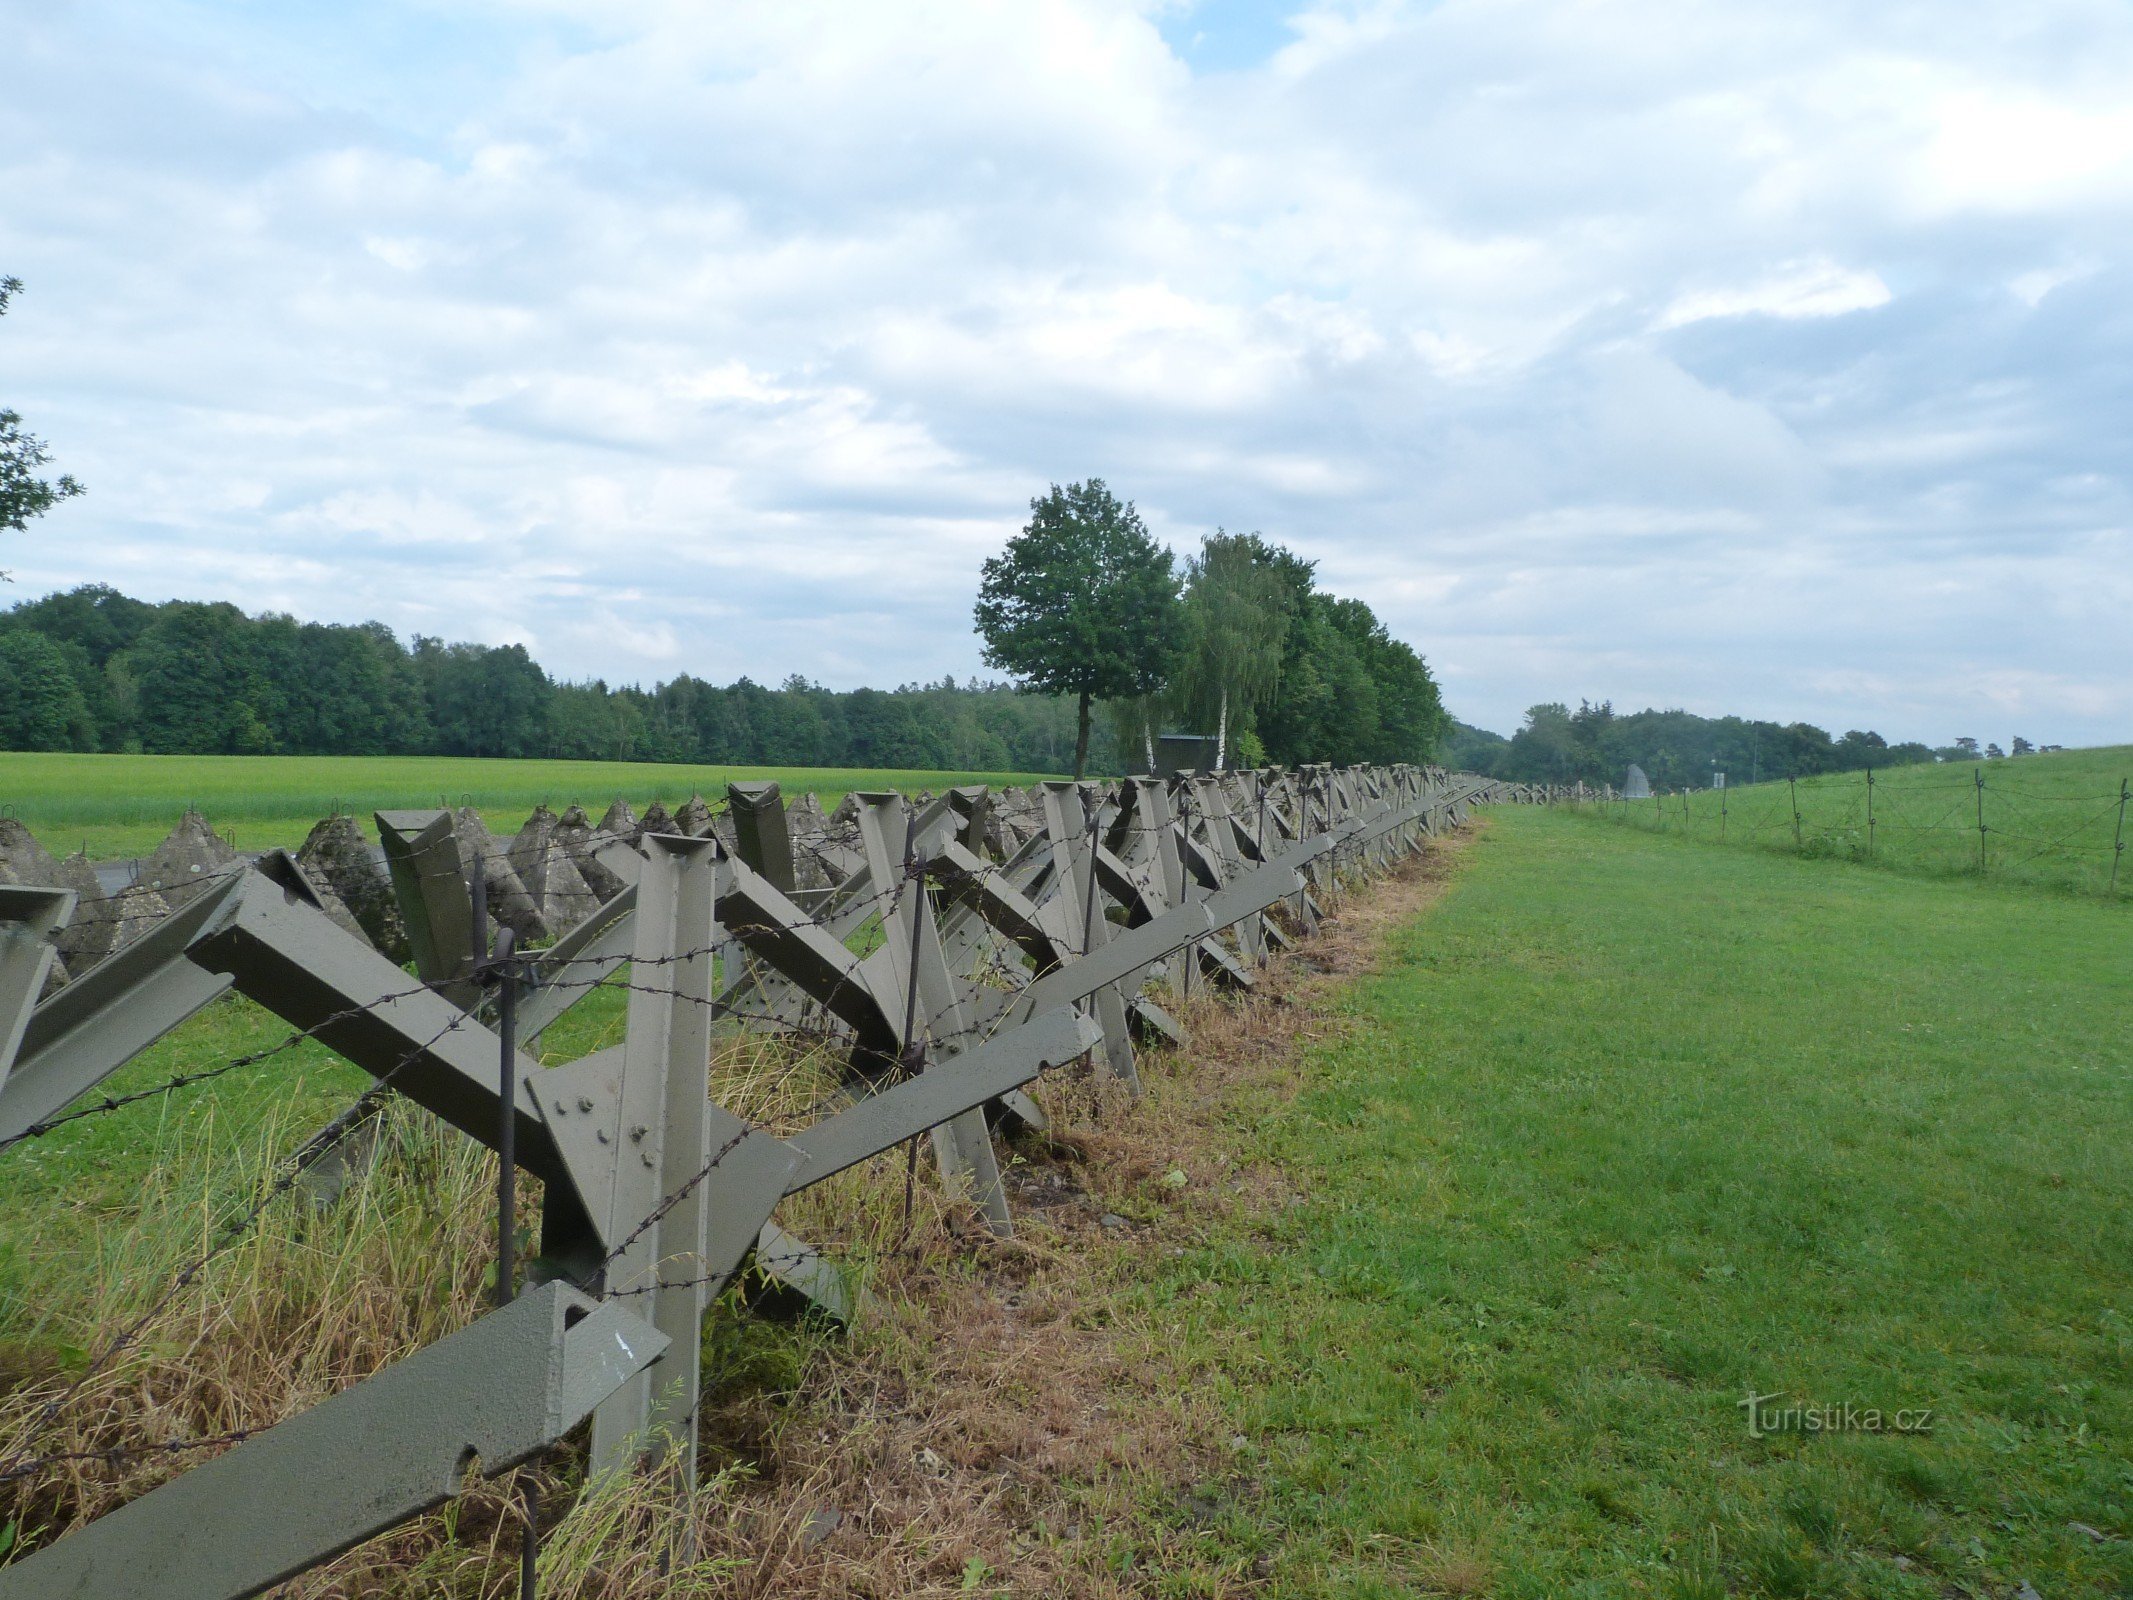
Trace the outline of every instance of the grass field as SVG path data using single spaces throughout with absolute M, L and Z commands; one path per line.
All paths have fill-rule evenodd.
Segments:
M 1195 1051 L 1149 1058 L 1149 1097 L 1130 1114 L 1054 1108 L 1079 1154 L 1023 1152 L 1055 1211 L 1023 1213 L 1020 1241 L 991 1248 L 929 1198 L 907 1254 L 899 1158 L 871 1164 L 795 1226 L 873 1261 L 880 1312 L 848 1341 L 731 1317 L 708 1337 L 719 1456 L 746 1469 L 713 1489 L 705 1536 L 779 1593 L 840 1573 L 850 1592 L 1198 1596 L 1916 1596 L 2111 1595 L 2133 1591 L 2133 984 L 2126 908 L 1992 882 L 1934 880 L 1594 825 L 1564 812 L 1502 807 L 1462 846 L 1440 903 L 1393 926 L 1372 974 L 1234 1008 L 1194 999 Z M 102 1330 L 136 1313 L 256 1188 L 265 1163 L 342 1107 L 366 1080 L 310 1045 L 203 1087 L 82 1123 L 0 1155 L 0 1387 L 78 1366 Z M 478 1312 L 488 1176 L 469 1140 L 408 1138 L 355 1204 L 321 1225 L 287 1204 L 183 1301 L 113 1395 L 162 1397 L 175 1435 L 255 1421 L 285 1393 L 323 1394 Z M 277 1041 L 284 1030 L 243 1001 L 225 1000 L 131 1067 L 118 1090 Z M 476 1564 L 433 1523 L 405 1543 L 406 1593 L 508 1593 L 509 1563 Z M 1885 1430 L 1749 1433 L 1746 1399 L 1880 1414 Z M 887 1505 L 805 1564 L 785 1529 L 816 1505 Z M 542 1042 L 559 1059 L 616 1041 L 620 999 L 601 995 Z M 557 1571 L 614 1551 L 582 1509 L 557 1526 Z M 669 1593 L 548 1582 L 543 1594 Z
M 1986 884 L 1932 881 L 1591 826 L 1564 813 L 1502 808 L 1439 908 L 1393 939 L 1380 974 L 1354 988 L 1344 1034 L 1314 1051 L 1293 1105 L 1248 1111 L 1236 1137 L 1299 1176 L 1309 1200 L 1252 1230 L 1223 1230 L 1151 1278 L 1143 1308 L 1192 1359 L 1185 1381 L 1222 1390 L 1250 1485 L 1224 1535 L 1273 1547 L 1277 1595 L 1911 1595 L 2126 1594 L 2133 1581 L 2133 982 L 2124 909 Z M 1789 1432 L 1751 1439 L 1743 1399 L 1786 1405 L 1932 1411 L 1929 1433 Z
M 9 807 L 55 855 L 82 848 L 99 861 L 146 854 L 165 836 L 188 806 L 197 806 L 217 830 L 234 834 L 239 849 L 294 848 L 315 822 L 336 808 L 362 815 L 377 809 L 473 804 L 492 828 L 515 832 L 538 802 L 557 810 L 576 802 L 597 816 L 617 794 L 641 811 L 655 797 L 672 807 L 698 792 L 716 801 L 729 780 L 777 780 L 789 798 L 811 790 L 830 808 L 850 789 L 900 788 L 908 792 L 960 783 L 1025 785 L 1044 774 L 783 768 L 428 757 L 168 756 L 0 753 L 0 807 Z
M 1973 763 L 1889 767 L 1869 776 L 1861 772 L 1653 797 L 1585 808 L 1612 821 L 1724 843 L 1878 864 L 1904 871 L 1943 876 L 1978 876 L 2092 893 L 2110 889 L 2112 862 L 2119 858 L 2116 891 L 2133 895 L 2133 871 L 2117 854 L 2120 821 L 2122 785 L 2133 778 L 2133 746 L 2112 746 Z

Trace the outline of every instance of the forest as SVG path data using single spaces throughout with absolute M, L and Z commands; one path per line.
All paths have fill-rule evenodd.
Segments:
M 945 770 L 1068 771 L 1076 753 L 1076 707 L 1067 698 L 974 679 L 833 691 L 796 674 L 774 688 L 745 678 L 722 686 L 686 673 L 649 687 L 555 680 L 519 645 L 491 646 L 419 636 L 404 644 L 384 623 L 326 624 L 199 601 L 144 602 L 99 584 L 29 600 L 0 615 L 0 749 L 212 754 L 419 754 Z M 1278 685 L 1238 719 L 1240 753 L 1273 761 L 1427 760 L 1442 720 L 1433 685 L 1412 649 L 1391 639 L 1365 604 L 1316 592 L 1306 563 L 1287 563 Z M 1088 754 L 1090 770 L 1116 772 L 1142 761 L 1142 742 L 1118 737 L 1131 718 L 1097 717 Z
M 1871 730 L 1849 730 L 1838 737 L 1808 722 L 1779 723 L 1731 716 L 1707 717 L 1677 709 L 1620 713 L 1606 701 L 1581 701 L 1575 712 L 1558 701 L 1531 706 L 1523 725 L 1509 738 L 1462 723 L 1452 724 L 1439 758 L 1453 768 L 1516 781 L 1622 785 L 1629 764 L 1640 766 L 1655 789 L 1709 788 L 1719 773 L 1731 784 L 2001 755 L 2000 747 L 1965 736 L 1939 748 L 1915 741 L 1891 742 Z M 2025 739 L 2014 738 L 2008 752 L 2020 756 L 2038 748 Z

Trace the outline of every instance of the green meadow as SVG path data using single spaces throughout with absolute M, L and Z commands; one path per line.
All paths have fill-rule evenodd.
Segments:
M 1239 1095 L 1223 1142 L 1241 1162 L 1282 1172 L 1284 1197 L 1122 1250 L 1115 1300 L 1088 1313 L 1163 1352 L 1141 1404 L 1158 1424 L 1170 1391 L 1206 1397 L 1224 1416 L 1229 1450 L 1188 1504 L 1155 1489 L 1099 1536 L 1118 1552 L 1121 1587 L 1153 1595 L 1621 1597 L 2097 1596 L 2133 1593 L 2133 986 L 2127 907 L 2008 882 L 1926 877 L 1594 823 L 1564 810 L 1491 810 L 1436 905 L 1387 936 L 1376 970 L 1333 991 L 1294 1057 L 1294 1096 Z M 83 1121 L 11 1151 L 0 1246 L 0 1371 L 68 1370 L 257 1187 L 264 1162 L 314 1129 L 368 1080 L 309 1043 L 204 1086 Z M 455 1272 L 480 1251 L 483 1189 L 464 1140 L 406 1154 L 409 1176 L 356 1233 L 294 1221 L 214 1281 L 215 1307 L 280 1273 L 334 1304 L 382 1281 L 424 1307 L 451 1288 L 426 1279 L 441 1223 L 415 1203 L 432 1191 L 461 1196 Z M 123 1093 L 284 1039 L 286 1030 L 244 1001 L 224 999 L 155 1047 L 108 1086 Z M 559 1060 L 616 1040 L 622 1001 L 602 995 L 542 1043 Z M 812 1333 L 760 1333 L 801 1364 L 837 1358 Z
M 297 846 L 314 823 L 337 808 L 361 815 L 373 810 L 473 804 L 492 828 L 516 831 L 536 803 L 559 810 L 575 802 L 596 816 L 619 794 L 640 812 L 656 797 L 672 808 L 696 792 L 716 800 L 729 780 L 777 780 L 789 797 L 812 790 L 828 808 L 853 789 L 939 789 L 953 783 L 1024 785 L 1048 774 L 797 768 L 429 757 L 184 756 L 0 752 L 0 809 L 10 809 L 56 855 L 84 848 L 97 860 L 147 854 L 191 805 L 244 850 Z
M 1976 762 L 1903 766 L 1801 779 L 1658 795 L 1645 801 L 1590 802 L 1580 809 L 1613 821 L 1713 842 L 1877 864 L 1902 871 L 1941 876 L 1976 876 L 2083 892 L 2109 892 L 2117 860 L 2116 893 L 2133 893 L 2133 870 L 2119 852 L 2121 842 L 2132 842 L 2133 811 L 2120 801 L 2133 774 L 2133 746 L 2112 746 Z
M 2115 1595 L 2133 1591 L 2133 976 L 2125 908 L 1987 883 L 1940 881 L 1593 826 L 1563 812 L 1499 807 L 1440 904 L 1392 938 L 1377 973 L 1349 989 L 1340 1030 L 1306 1056 L 1299 1099 L 1239 1108 L 1238 1145 L 1295 1176 L 1302 1202 L 1209 1238 L 1153 1274 L 1138 1314 L 1164 1327 L 1194 1383 L 1220 1394 L 1237 1436 L 1211 1546 L 1260 1555 L 1278 1596 L 1802 1596 Z M 1749 1429 L 1749 1396 L 1775 1427 Z

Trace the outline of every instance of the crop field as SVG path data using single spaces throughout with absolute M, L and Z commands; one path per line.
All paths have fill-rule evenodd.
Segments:
M 2122 798 L 2133 775 L 2133 746 L 2111 746 L 1970 763 L 1900 766 L 1874 772 L 1831 774 L 1805 779 L 1663 794 L 1641 801 L 1592 802 L 1580 808 L 1609 820 L 1726 844 L 1870 863 L 1912 873 L 1985 877 L 2083 892 L 2108 892 L 2114 887 L 2122 895 L 2133 891 L 2133 876 L 2118 847 L 2133 840 Z
M 613 798 L 621 794 L 640 812 L 655 797 L 672 807 L 698 791 L 715 800 L 729 780 L 777 780 L 790 798 L 812 790 L 828 808 L 853 789 L 938 789 L 957 782 L 1023 786 L 1048 774 L 787 768 L 432 757 L 181 756 L 0 753 L 0 800 L 57 855 L 81 848 L 98 861 L 147 854 L 191 805 L 242 849 L 295 848 L 316 821 L 336 809 L 363 815 L 371 810 L 473 804 L 491 827 L 514 833 L 535 804 L 584 806 L 596 819 Z

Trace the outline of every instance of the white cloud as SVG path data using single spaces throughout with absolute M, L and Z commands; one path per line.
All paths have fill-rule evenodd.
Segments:
M 558 673 L 890 682 L 974 669 L 974 573 L 1050 479 L 1104 475 L 1180 546 L 1219 524 L 1288 540 L 1438 662 L 1463 713 L 1502 726 L 1531 700 L 1612 694 L 1945 737 L 1993 682 L 2018 683 L 2059 743 L 2122 733 L 2132 708 L 2090 605 L 2127 589 L 2128 231 L 2133 205 L 2133 17 L 2101 0 L 1880 10 L 1763 0 L 1692 9 L 1640 0 L 1317 3 L 1262 31 L 1267 58 L 1196 74 L 1174 7 L 1121 0 L 926 0 L 914 6 L 551 0 L 380 9 L 354 32 L 322 18 L 92 0 L 26 22 L 0 121 L 0 263 L 32 284 L 0 330 L 0 383 L 91 489 L 6 553 L 22 593 L 85 580 L 534 645 Z
M 1891 301 L 1891 293 L 1877 272 L 1849 270 L 1825 260 L 1792 264 L 1752 283 L 1729 288 L 1693 290 L 1678 296 L 1659 318 L 1655 327 L 1664 330 L 1711 318 L 1764 315 L 1787 319 L 1830 317 L 1879 307 Z

